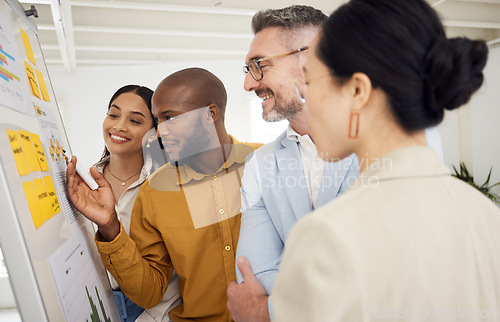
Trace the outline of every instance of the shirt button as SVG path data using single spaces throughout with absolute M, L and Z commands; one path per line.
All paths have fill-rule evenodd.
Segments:
M 219 212 L 222 216 L 224 214 L 224 210 L 222 209 L 220 209 Z
M 228 251 L 230 251 L 231 247 L 228 245 L 229 246 L 225 246 L 225 250 Z

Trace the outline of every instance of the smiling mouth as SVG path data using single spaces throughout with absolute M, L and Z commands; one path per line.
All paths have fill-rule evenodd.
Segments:
M 111 134 L 110 137 L 115 140 L 124 142 L 129 141 L 129 139 L 119 136 Z
M 261 97 L 260 98 L 264 101 L 265 101 L 273 97 L 275 95 L 271 94 L 267 94 L 269 95 L 265 95 Z
M 162 140 L 163 147 L 166 149 L 171 150 L 176 147 L 178 142 L 173 141 L 169 140 L 171 141 Z

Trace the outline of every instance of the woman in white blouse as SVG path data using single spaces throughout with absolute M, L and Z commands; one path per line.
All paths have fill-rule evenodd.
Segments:
M 275 321 L 324 321 L 413 320 L 500 320 L 500 209 L 477 190 L 453 177 L 433 150 L 425 146 L 424 129 L 442 122 L 445 109 L 452 110 L 465 104 L 482 83 L 488 49 L 485 42 L 459 38 L 447 39 L 441 23 L 435 11 L 423 0 L 352 0 L 333 12 L 312 43 L 305 68 L 304 82 L 295 80 L 297 92 L 302 95 L 310 112 L 311 135 L 323 159 L 330 161 L 340 159 L 354 152 L 359 157 L 361 174 L 355 185 L 337 199 L 305 217 L 295 226 L 289 237 L 273 293 Z
M 130 222 L 133 205 L 140 187 L 154 169 L 162 164 L 155 164 L 159 156 L 157 145 L 155 124 L 151 110 L 151 99 L 154 91 L 146 87 L 135 85 L 126 85 L 117 90 L 110 100 L 107 114 L 103 122 L 103 134 L 105 145 L 104 153 L 99 162 L 94 165 L 104 176 L 111 186 L 115 199 L 115 210 L 128 235 L 130 228 Z M 136 321 L 170 321 L 168 312 L 181 301 L 178 291 L 177 279 L 175 274 L 169 281 L 168 289 L 162 301 L 154 308 L 145 311 L 129 299 L 124 293 L 120 291 L 118 285 L 112 276 L 108 273 L 115 297 L 123 322 Z

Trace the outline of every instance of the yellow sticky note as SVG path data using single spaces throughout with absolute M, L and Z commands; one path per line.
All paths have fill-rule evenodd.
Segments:
M 39 106 L 35 105 L 34 104 L 34 108 L 36 113 L 40 118 L 43 114 L 44 116 L 46 115 Z
M 17 168 L 20 176 L 28 175 L 30 172 L 27 160 L 26 160 L 19 135 L 17 131 L 10 130 L 6 130 L 10 144 L 14 157 Z
M 24 62 L 25 64 L 27 74 L 32 92 L 32 94 L 40 99 L 41 98 L 39 89 L 37 84 L 36 79 L 35 73 L 33 69 L 28 63 Z
M 35 189 L 34 185 L 32 181 L 23 182 L 23 188 L 27 201 L 33 221 L 36 228 L 40 227 L 45 221 Z
M 32 49 L 30 41 L 28 34 L 25 33 L 23 29 L 20 28 L 21 33 L 23 41 L 27 56 L 28 60 L 31 62 L 36 66 L 36 64 Z
M 58 139 L 56 139 L 56 152 L 59 157 L 61 161 L 63 160 L 65 155 L 64 154 L 64 150 L 60 144 L 59 143 Z
M 44 101 L 50 102 L 50 99 L 48 91 L 43 77 L 43 74 L 39 71 L 35 69 L 36 74 L 38 82 L 42 95 Z
M 42 178 L 38 178 L 33 180 L 33 182 L 35 186 L 36 194 L 42 210 L 43 216 L 45 221 L 49 219 L 53 216 L 52 203 L 43 181 Z
M 56 147 L 54 145 L 52 138 L 50 138 L 50 143 L 49 148 L 51 157 L 54 163 L 56 160 L 55 158 L 56 154 Z M 57 161 L 59 161 L 58 159 Z
M 55 190 L 51 176 L 44 176 L 43 179 L 51 204 L 54 215 L 55 214 L 59 213 L 61 209 L 60 208 L 59 202 Z
M 22 130 L 18 130 L 21 140 L 22 146 L 26 160 L 27 160 L 30 171 L 31 172 L 41 171 L 40 170 L 40 168 L 37 156 L 31 141 L 30 133 L 28 131 Z
M 44 153 L 42 144 L 39 135 L 32 133 L 30 133 L 32 143 L 35 150 L 39 165 L 41 169 L 41 171 L 45 171 L 44 172 L 49 170 L 48 165 L 45 154 Z

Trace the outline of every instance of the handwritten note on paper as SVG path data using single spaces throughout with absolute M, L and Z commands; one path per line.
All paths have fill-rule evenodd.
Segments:
M 48 165 L 41 141 L 39 135 L 32 133 L 30 133 L 32 143 L 36 153 L 41 171 L 45 172 L 49 170 Z
M 18 171 L 20 176 L 28 175 L 30 172 L 27 159 L 25 157 L 18 131 L 8 130 L 6 130 L 15 161 Z
M 33 69 L 29 64 L 25 62 L 26 71 L 29 81 L 32 92 L 33 95 L 40 99 L 41 98 L 39 89 L 37 83 L 35 73 Z
M 61 209 L 60 208 L 59 202 L 51 176 L 44 176 L 43 179 L 48 196 L 51 201 L 51 204 L 54 215 L 55 214 L 59 213 Z
M 28 131 L 22 130 L 18 130 L 21 139 L 22 147 L 31 173 L 32 172 L 40 171 L 40 168 L 37 156 L 31 141 L 30 133 Z
M 45 186 L 42 178 L 38 178 L 33 180 L 38 200 L 39 200 L 40 206 L 42 210 L 44 221 L 46 221 L 51 218 L 54 214 L 52 208 L 51 198 L 49 198 L 49 195 Z

